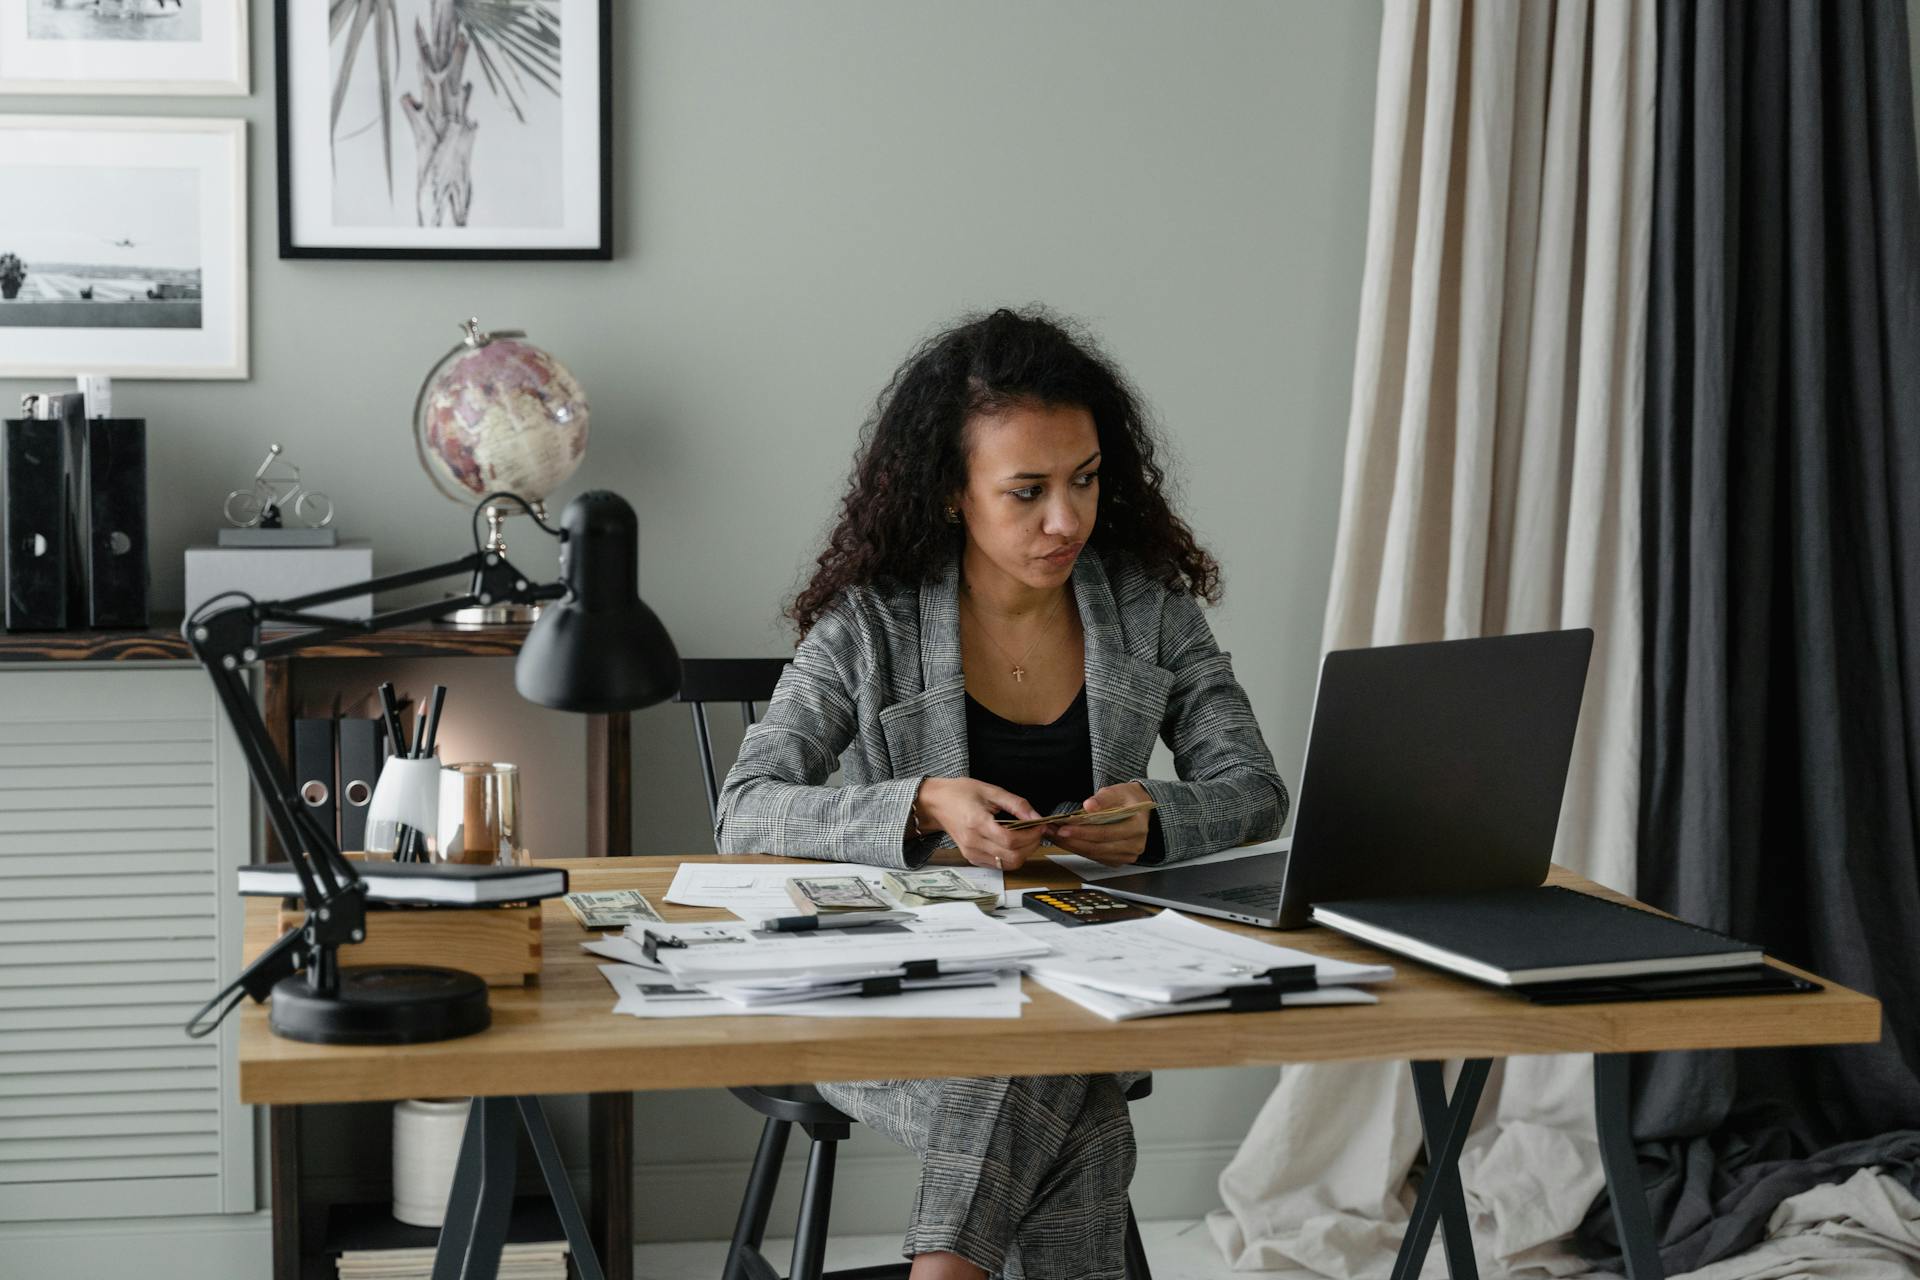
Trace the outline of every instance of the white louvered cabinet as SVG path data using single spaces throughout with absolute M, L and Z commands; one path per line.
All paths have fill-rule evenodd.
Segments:
M 100 663 L 64 667 L 0 665 L 0 1221 L 250 1212 L 255 1208 L 252 1120 L 235 1091 L 233 1019 L 212 1037 L 192 1041 L 181 1030 L 188 1015 L 240 970 L 241 917 L 233 876 L 248 857 L 250 798 L 244 765 L 203 672 L 194 666 Z

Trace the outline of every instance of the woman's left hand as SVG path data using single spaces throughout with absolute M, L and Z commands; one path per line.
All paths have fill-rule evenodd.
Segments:
M 1139 813 L 1112 824 L 1100 825 L 1069 825 L 1051 828 L 1050 843 L 1066 851 L 1084 856 L 1106 865 L 1117 866 L 1134 863 L 1145 852 L 1151 814 Z M 1151 798 L 1143 785 L 1136 781 L 1106 786 L 1081 804 L 1084 809 L 1106 809 L 1144 802 Z

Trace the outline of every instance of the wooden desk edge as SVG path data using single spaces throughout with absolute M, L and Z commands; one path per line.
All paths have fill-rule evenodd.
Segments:
M 1028 982 L 1032 1002 L 1018 1021 L 750 1018 L 643 1020 L 611 1016 L 612 992 L 578 944 L 585 936 L 561 903 L 549 902 L 545 915 L 550 988 L 496 999 L 496 1029 L 467 1040 L 380 1049 L 303 1045 L 272 1036 L 262 1006 L 241 1011 L 240 1101 L 251 1104 L 365 1101 L 454 1092 L 497 1095 L 526 1092 L 531 1080 L 545 1093 L 594 1093 L 868 1078 L 1008 1073 L 1061 1073 L 1337 1061 L 1866 1043 L 1880 1038 L 1880 1003 L 1789 965 L 1781 966 L 1823 983 L 1823 991 L 1799 995 L 1553 1007 L 1540 1006 L 1385 955 L 1404 975 L 1383 989 L 1381 1005 L 1288 1010 L 1276 1015 L 1209 1014 L 1109 1023 Z M 559 859 L 582 889 L 666 877 L 683 858 Z M 1288 945 L 1361 947 L 1314 929 L 1282 936 Z M 271 918 L 269 902 L 249 905 L 249 955 L 256 949 L 256 921 Z M 1422 1014 L 1413 1000 L 1394 1001 L 1396 987 L 1443 1007 Z M 1590 884 L 1559 870 L 1555 883 Z M 665 888 L 647 883 L 657 903 Z

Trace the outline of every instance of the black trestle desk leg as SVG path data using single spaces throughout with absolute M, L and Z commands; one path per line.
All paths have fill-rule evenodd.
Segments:
M 1391 1275 L 1391 1280 L 1414 1280 L 1419 1275 L 1431 1238 L 1449 1194 L 1460 1197 L 1457 1164 L 1491 1066 L 1491 1059 L 1466 1059 L 1448 1105 L 1444 1131 L 1438 1135 L 1428 1133 L 1429 1173 L 1422 1185 Z M 1439 1071 L 1439 1063 L 1427 1064 Z
M 522 1096 L 515 1099 L 546 1183 L 552 1203 L 563 1225 L 572 1257 L 577 1280 L 605 1280 L 603 1272 L 541 1102 L 537 1096 Z
M 473 1098 L 449 1199 L 447 1214 L 435 1256 L 431 1280 L 496 1280 L 513 1205 L 517 1158 L 514 1098 Z
M 765 1123 L 732 1239 L 722 1280 L 752 1280 L 750 1255 L 757 1255 L 764 1239 L 765 1228 L 793 1122 L 769 1118 Z
M 822 1280 L 834 1177 L 837 1142 L 815 1140 L 812 1145 L 803 1184 L 801 1213 L 797 1228 L 788 1280 Z
M 1630 1059 L 1628 1054 L 1593 1054 L 1597 1134 L 1613 1215 L 1629 1280 L 1664 1280 L 1664 1273 L 1632 1138 L 1630 1108 Z
M 1411 1065 L 1415 1091 L 1429 1163 L 1429 1179 L 1444 1179 L 1444 1185 L 1436 1186 L 1435 1191 L 1440 1196 L 1441 1230 L 1447 1257 L 1449 1276 L 1454 1280 L 1477 1280 L 1477 1266 L 1461 1184 L 1456 1165 L 1439 1165 L 1434 1156 L 1446 1131 L 1449 1116 L 1443 1064 L 1436 1061 L 1413 1061 Z

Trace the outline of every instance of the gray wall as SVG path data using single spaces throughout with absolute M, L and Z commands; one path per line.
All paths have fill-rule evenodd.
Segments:
M 616 260 L 606 264 L 430 264 L 279 261 L 275 255 L 270 10 L 254 4 L 254 96 L 246 101 L 14 99 L 6 110 L 243 116 L 250 120 L 252 379 L 239 383 L 121 383 L 118 409 L 150 419 L 157 598 L 178 605 L 181 548 L 210 534 L 223 498 L 274 439 L 336 503 L 345 529 L 373 539 L 383 571 L 460 553 L 467 522 L 416 469 L 408 417 L 419 378 L 454 340 L 457 318 L 523 328 L 572 366 L 593 399 L 594 437 L 575 485 L 619 489 L 641 512 L 643 590 L 688 655 L 781 654 L 792 644 L 776 617 L 833 511 L 859 423 L 896 362 L 921 337 L 964 309 L 1037 300 L 1088 321 L 1150 399 L 1172 440 L 1185 511 L 1226 568 L 1228 601 L 1213 616 L 1287 776 L 1298 774 L 1334 532 L 1362 258 L 1379 10 L 1374 4 L 1213 2 L 713 3 L 616 3 Z M 578 726 L 513 702 L 504 663 L 439 668 L 455 687 L 446 732 L 451 754 L 513 755 L 528 764 L 536 848 L 552 856 L 581 849 Z M 730 1100 L 641 1097 L 642 1221 L 722 1233 L 752 1137 Z M 1197 1210 L 1272 1077 L 1225 1072 L 1169 1075 L 1141 1114 L 1145 1214 Z M 708 840 L 682 709 L 666 707 L 637 718 L 637 807 L 641 851 L 699 850 Z M 869 1139 L 849 1152 L 849 1183 L 897 1179 L 903 1163 Z M 848 1196 L 836 1225 L 892 1230 L 898 1205 L 864 1213 Z M 548 551 L 522 536 L 524 567 L 550 570 Z

